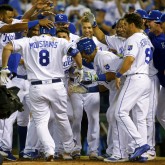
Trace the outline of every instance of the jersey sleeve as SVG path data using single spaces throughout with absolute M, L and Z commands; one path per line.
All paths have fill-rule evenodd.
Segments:
M 24 43 L 28 42 L 27 39 L 28 38 L 20 38 L 22 39 L 12 40 L 11 43 L 13 44 L 13 48 L 14 52 L 20 52 L 24 46 Z
M 0 27 L 1 29 L 4 25 L 8 25 L 7 24 L 1 21 L 0 22 Z
M 137 39 L 133 37 L 132 37 L 130 38 L 126 41 L 126 43 L 124 55 L 124 57 L 129 56 L 131 56 L 135 58 L 138 54 L 139 48 L 138 49 L 138 44 L 135 40 Z

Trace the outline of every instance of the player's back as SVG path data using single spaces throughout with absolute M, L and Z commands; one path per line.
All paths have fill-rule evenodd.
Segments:
M 13 43 L 15 50 L 19 49 L 21 47 L 23 57 L 25 62 L 25 67 L 26 65 L 28 75 L 28 79 L 33 80 L 45 80 L 55 78 L 59 78 L 64 76 L 62 60 L 63 55 L 66 54 L 65 49 L 64 49 L 68 43 L 67 40 L 49 36 L 47 35 L 43 35 L 39 36 L 35 36 L 31 38 L 25 38 L 18 40 L 14 40 Z

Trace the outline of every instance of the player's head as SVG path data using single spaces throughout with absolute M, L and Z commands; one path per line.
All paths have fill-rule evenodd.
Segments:
M 81 20 L 81 28 L 83 37 L 87 37 L 92 38 L 93 34 L 94 34 L 93 31 L 92 26 L 88 19 L 85 17 L 84 16 Z
M 143 27 L 143 21 L 140 15 L 135 13 L 128 13 L 130 14 L 125 14 L 124 18 L 125 20 L 126 35 L 126 37 L 128 37 L 132 35 L 138 30 L 142 29 Z
M 64 27 L 68 28 L 69 26 L 68 18 L 67 15 L 63 14 L 57 14 L 55 17 L 55 26 L 58 27 Z
M 11 24 L 13 20 L 14 16 L 14 11 L 12 7 L 8 5 L 0 5 L 0 21 L 2 21 L 8 24 Z
M 156 23 L 160 24 L 162 29 L 163 29 L 164 34 L 165 32 L 165 13 L 161 15 L 160 20 L 156 21 Z
M 57 28 L 56 31 L 56 36 L 59 38 L 63 38 L 69 41 L 70 39 L 69 34 L 70 34 L 69 30 L 68 30 L 65 28 Z
M 90 38 L 85 37 L 85 38 L 80 39 L 78 43 L 77 44 L 77 49 L 81 52 L 82 56 L 83 59 L 84 57 L 87 61 L 88 62 L 92 62 L 96 53 L 95 53 L 97 49 L 96 50 L 96 45 L 92 39 Z
M 48 34 L 52 36 L 55 36 L 56 32 L 56 31 L 55 27 L 49 28 L 42 26 L 40 26 L 40 34 Z
M 115 27 L 116 33 L 118 36 L 123 37 L 125 38 L 126 36 L 125 21 L 122 17 L 121 19 L 118 20 Z
M 157 30 L 158 29 L 160 28 L 160 25 L 156 24 L 157 21 L 159 21 L 162 14 L 159 10 L 153 10 L 149 12 L 147 19 L 147 23 L 149 27 L 151 32 L 155 33 Z

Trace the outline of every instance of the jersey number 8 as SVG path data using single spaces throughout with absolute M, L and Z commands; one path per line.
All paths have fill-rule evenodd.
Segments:
M 151 61 L 153 57 L 153 52 L 151 48 L 146 48 L 145 52 L 146 56 L 145 61 L 148 65 L 150 61 Z
M 39 63 L 43 66 L 47 66 L 48 65 L 50 61 L 49 60 L 49 51 L 45 50 L 41 50 L 39 53 Z

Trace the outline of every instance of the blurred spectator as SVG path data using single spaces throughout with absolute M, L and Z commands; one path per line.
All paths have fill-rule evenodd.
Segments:
M 79 0 L 70 0 L 70 4 L 67 8 L 66 6 L 65 13 L 67 15 L 70 22 L 75 23 L 79 20 L 80 20 L 81 17 L 83 13 L 81 12 L 86 8 L 85 6 L 80 4 Z
M 164 11 L 165 13 L 165 0 L 154 0 L 155 8 L 155 9 L 159 10 L 163 12 Z
M 30 0 L 20 0 L 20 4 L 22 12 L 23 13 L 24 13 L 29 10 L 32 6 L 32 5 Z

